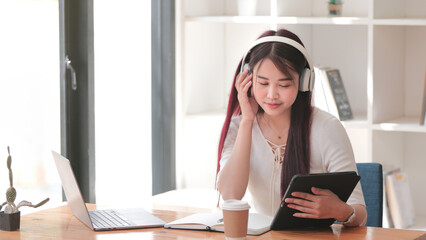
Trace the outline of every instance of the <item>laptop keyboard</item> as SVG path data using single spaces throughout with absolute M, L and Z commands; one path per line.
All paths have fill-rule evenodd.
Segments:
M 130 221 L 125 218 L 120 214 L 113 210 L 98 210 L 94 211 L 89 211 L 89 214 L 91 218 L 93 224 L 95 228 L 109 228 L 124 227 L 129 226 L 131 225 Z

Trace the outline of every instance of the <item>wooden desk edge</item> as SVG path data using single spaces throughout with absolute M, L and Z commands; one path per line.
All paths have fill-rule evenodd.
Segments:
M 153 240 L 162 239 L 208 239 L 212 240 L 219 239 L 224 240 L 224 233 L 202 231 L 182 230 L 178 230 L 159 228 L 95 232 L 91 230 L 72 215 L 68 205 L 63 205 L 25 215 L 21 217 L 21 230 L 13 232 L 0 231 L 0 239 L 16 240 L 19 239 L 70 239 L 74 240 L 89 239 L 97 239 L 103 235 L 108 235 L 108 239 L 123 239 L 123 234 L 131 238 L 148 238 Z M 350 228 L 339 225 L 334 225 L 326 229 L 314 230 L 271 231 L 259 236 L 248 236 L 248 240 L 254 239 L 258 240 L 269 239 L 328 239 L 333 238 L 364 239 L 426 239 L 426 231 L 392 229 L 369 227 L 362 227 Z M 167 222 L 175 220 L 189 215 L 195 213 L 192 211 L 186 211 L 188 212 L 157 209 L 146 209 L 151 213 Z M 89 210 L 97 209 L 98 207 L 94 204 L 86 204 Z M 187 208 L 184 210 L 191 210 Z

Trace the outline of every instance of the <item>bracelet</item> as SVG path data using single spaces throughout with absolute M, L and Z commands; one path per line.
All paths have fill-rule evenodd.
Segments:
M 353 211 L 351 215 L 350 215 L 346 221 L 340 223 L 344 224 L 348 224 L 349 223 L 355 218 L 356 214 L 355 208 L 350 205 L 349 205 L 352 209 Z

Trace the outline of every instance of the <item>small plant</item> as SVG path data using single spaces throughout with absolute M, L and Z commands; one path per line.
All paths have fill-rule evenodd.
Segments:
M 342 7 L 342 1 L 340 0 L 329 0 L 328 4 L 329 14 L 331 16 L 339 16 L 341 15 Z
M 9 173 L 9 178 L 10 186 L 7 190 L 6 195 L 6 202 L 2 203 L 0 206 L 0 210 L 6 205 L 4 212 L 4 213 L 8 214 L 12 214 L 18 212 L 19 207 L 26 206 L 36 208 L 41 206 L 45 204 L 45 203 L 49 201 L 49 197 L 39 203 L 35 205 L 28 201 L 24 200 L 18 203 L 16 206 L 14 202 L 17 194 L 15 189 L 13 186 L 13 175 L 11 167 L 12 159 L 9 147 L 7 147 L 8 152 L 7 165 Z
M 329 2 L 328 3 L 332 5 L 341 5 L 342 3 L 342 1 L 340 0 L 329 0 Z

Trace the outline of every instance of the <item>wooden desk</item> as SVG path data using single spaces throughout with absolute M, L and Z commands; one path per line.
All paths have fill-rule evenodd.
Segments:
M 129 239 L 170 240 L 177 239 L 181 240 L 202 239 L 206 239 L 213 240 L 217 239 L 224 240 L 225 238 L 223 233 L 201 231 L 175 230 L 159 228 L 132 230 L 94 232 L 87 227 L 71 214 L 69 207 L 66 205 L 60 207 L 44 210 L 26 215 L 21 217 L 21 230 L 13 232 L 0 231 L 0 240 L 14 240 L 19 239 L 23 240 L 54 239 L 96 240 Z M 334 225 L 330 228 L 321 230 L 273 231 L 268 232 L 260 236 L 248 236 L 248 240 L 298 239 L 384 239 L 389 240 L 393 239 L 397 240 L 406 239 L 426 239 L 426 232 L 420 231 L 390 229 L 369 227 L 347 228 L 338 225 Z M 182 211 L 156 210 L 154 209 L 152 213 L 167 222 L 190 215 L 195 212 Z M 96 209 L 96 205 L 88 204 L 88 209 Z

